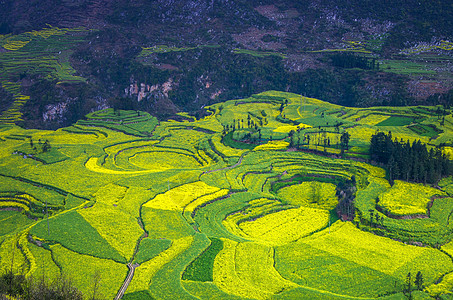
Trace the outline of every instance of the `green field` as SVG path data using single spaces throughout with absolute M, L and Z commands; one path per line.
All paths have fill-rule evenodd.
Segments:
M 429 149 L 438 147 L 447 154 L 453 150 L 453 119 L 450 112 L 443 123 L 433 112 L 438 107 L 388 107 L 348 108 L 290 93 L 268 91 L 246 99 L 232 100 L 210 106 L 208 117 L 179 122 L 174 120 L 160 121 L 144 112 L 107 109 L 91 113 L 74 125 L 54 131 L 28 130 L 12 124 L 0 124 L 0 270 L 12 270 L 16 274 L 51 279 L 65 274 L 88 298 L 92 297 L 94 279 L 98 279 L 98 298 L 113 299 L 128 276 L 128 263 L 135 265 L 135 272 L 122 299 L 405 299 L 407 275 L 421 273 L 425 282 L 419 290 L 412 284 L 414 299 L 449 299 L 453 283 L 453 201 L 452 178 L 445 178 L 434 187 L 398 181 L 391 187 L 384 169 L 356 159 L 368 159 L 370 137 L 378 131 L 391 131 L 394 138 L 425 143 Z M 342 192 L 338 189 L 352 179 L 356 180 L 353 221 L 342 221 L 336 210 Z M 30 141 L 48 140 L 52 149 L 46 152 L 30 146 Z M 339 137 L 346 132 L 350 134 L 349 149 L 341 153 Z M 149 51 L 186 51 L 160 47 Z M 18 48 L 27 46 L 17 42 L 9 46 Z

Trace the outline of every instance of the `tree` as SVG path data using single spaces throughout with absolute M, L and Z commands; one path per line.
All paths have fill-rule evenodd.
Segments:
M 423 288 L 423 277 L 421 271 L 417 271 L 419 272 L 416 274 L 415 282 L 414 282 L 417 288 L 417 289 L 422 290 Z
M 50 143 L 47 139 L 42 146 L 42 152 L 48 152 L 51 148 Z
M 311 197 L 312 203 L 319 203 L 321 196 L 320 191 L 321 193 L 321 186 L 319 182 L 318 181 L 314 181 L 312 182 L 311 183 Z
M 99 270 L 95 270 L 93 277 L 93 295 L 92 300 L 97 299 L 96 296 L 99 286 L 101 279 L 101 274 Z
M 349 148 L 349 146 L 350 134 L 346 131 L 341 135 L 340 140 L 341 153 L 344 153 L 344 150 L 348 150 Z
M 407 275 L 406 280 L 404 293 L 407 295 L 408 299 L 412 299 L 412 277 L 410 271 Z

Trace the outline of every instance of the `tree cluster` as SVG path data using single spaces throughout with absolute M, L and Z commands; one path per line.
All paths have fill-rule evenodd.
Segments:
M 71 282 L 64 278 L 55 279 L 52 283 L 46 282 L 43 280 L 38 280 L 31 278 L 26 280 L 25 276 L 20 274 L 16 275 L 9 271 L 0 276 L 0 299 L 12 299 L 8 297 L 13 297 L 18 300 L 24 299 L 36 300 L 41 299 L 70 300 L 80 300 L 84 299 L 82 293 L 70 283 Z
M 43 144 L 40 138 L 38 144 L 42 154 L 43 153 L 50 151 L 51 147 L 49 140 L 46 139 Z M 31 149 L 37 153 L 38 153 L 39 150 L 33 141 L 33 139 L 31 138 L 29 139 L 30 147 Z
M 340 181 L 336 188 L 336 194 L 339 200 L 339 202 L 336 208 L 336 211 L 339 217 L 344 221 L 353 221 L 354 217 L 355 210 L 353 201 L 355 197 L 355 193 L 357 189 L 356 186 L 356 181 L 355 176 L 352 176 L 351 179 L 344 181 L 346 182 Z
M 368 70 L 379 70 L 379 65 L 373 57 L 373 59 L 369 59 L 365 57 L 353 54 L 354 53 L 338 53 L 330 56 L 331 61 L 334 66 L 342 68 L 356 68 Z
M 418 271 L 418 272 L 415 277 L 414 282 L 412 276 L 410 272 L 408 273 L 406 277 L 406 281 L 404 287 L 403 292 L 406 296 L 409 299 L 413 299 L 412 291 L 415 290 L 422 290 L 424 287 L 424 280 L 421 271 Z
M 370 150 L 370 156 L 371 160 L 384 165 L 387 169 L 390 182 L 397 179 L 401 180 L 434 184 L 443 177 L 452 174 L 451 164 L 448 159 L 439 148 L 431 148 L 429 151 L 424 143 L 423 145 L 419 140 L 412 143 L 397 140 L 392 138 L 391 131 L 387 134 L 382 132 L 378 132 L 371 137 Z

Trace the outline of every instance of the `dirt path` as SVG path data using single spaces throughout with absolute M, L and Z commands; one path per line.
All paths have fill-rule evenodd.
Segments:
M 203 172 L 202 175 L 204 174 L 208 174 L 210 173 L 219 171 L 232 169 L 240 165 L 241 164 L 244 157 L 248 152 L 246 152 L 242 154 L 237 163 L 231 166 L 226 167 L 218 169 L 217 169 L 206 171 Z
M 129 263 L 127 265 L 129 269 L 129 272 L 123 284 L 114 299 L 117 300 L 118 300 L 122 298 L 130 283 L 134 275 L 135 271 L 135 269 L 140 265 L 137 263 L 133 264 Z

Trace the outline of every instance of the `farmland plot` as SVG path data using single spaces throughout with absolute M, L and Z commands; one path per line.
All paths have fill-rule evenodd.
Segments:
M 211 115 L 200 120 L 181 113 L 189 122 L 166 121 L 160 123 L 149 114 L 108 109 L 92 113 L 72 126 L 54 131 L 29 130 L 10 125 L 0 125 L 0 269 L 12 269 L 15 274 L 53 278 L 67 274 L 88 299 L 93 295 L 93 281 L 99 280 L 99 297 L 113 299 L 129 273 L 127 263 L 135 263 L 135 272 L 123 298 L 190 299 L 397 299 L 403 297 L 408 273 L 423 275 L 425 289 L 412 292 L 417 297 L 445 297 L 452 288 L 453 256 L 453 206 L 450 177 L 444 179 L 435 187 L 397 181 L 391 187 L 384 169 L 362 162 L 340 158 L 339 137 L 346 132 L 351 135 L 350 149 L 345 150 L 345 156 L 368 156 L 369 137 L 378 130 L 390 130 L 396 139 L 430 141 L 429 147 L 446 143 L 453 134 L 449 124 L 440 125 L 426 107 L 372 108 L 359 109 L 343 107 L 289 93 L 270 91 L 244 99 L 215 104 L 208 108 Z M 346 184 L 353 184 L 353 221 L 342 222 L 337 214 L 339 201 L 347 194 Z M 27 39 L 11 39 L 5 45 L 15 51 L 27 50 Z M 53 151 L 34 151 L 30 143 L 48 139 Z M 443 131 L 426 134 L 431 125 Z M 332 144 L 322 146 L 324 138 Z

